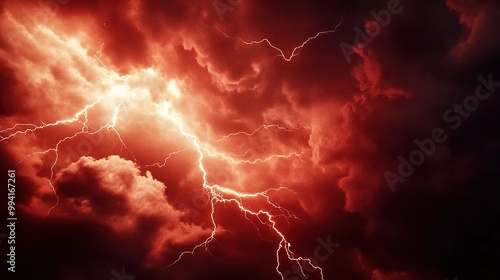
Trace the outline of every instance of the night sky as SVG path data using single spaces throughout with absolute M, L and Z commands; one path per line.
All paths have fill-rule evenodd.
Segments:
M 500 124 L 497 119 L 500 105 L 500 3 L 495 0 L 362 0 L 358 1 L 142 0 L 105 1 L 91 0 L 0 0 L 0 171 L 2 175 L 0 247 L 2 266 L 1 279 L 46 280 L 228 280 L 318 280 L 467 280 L 500 279 Z M 8 180 L 8 170 L 15 170 L 15 244 L 9 244 Z M 15 245 L 15 272 L 9 271 L 8 257 Z

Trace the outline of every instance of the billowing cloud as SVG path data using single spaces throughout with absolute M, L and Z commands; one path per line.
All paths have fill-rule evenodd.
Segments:
M 494 1 L 453 0 L 432 2 L 404 1 L 289 1 L 202 1 L 190 3 L 179 1 L 48 1 L 1 1 L 0 37 L 0 146 L 3 170 L 17 170 L 18 268 L 23 279 L 110 279 L 124 270 L 138 279 L 281 279 L 321 279 L 320 270 L 305 266 L 307 277 L 300 274 L 295 258 L 305 257 L 322 269 L 324 279 L 495 279 L 500 274 L 495 266 L 498 244 L 497 223 L 491 213 L 498 212 L 497 167 L 499 126 L 493 121 L 498 104 L 499 44 L 497 33 L 499 5 Z

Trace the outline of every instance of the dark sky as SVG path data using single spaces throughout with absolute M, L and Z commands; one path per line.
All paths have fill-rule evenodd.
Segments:
M 3 219 L 7 225 L 7 170 L 16 170 L 15 274 L 7 270 L 7 229 L 0 230 L 3 279 L 102 280 L 279 279 L 399 280 L 500 279 L 500 189 L 500 125 L 497 118 L 500 101 L 500 2 L 493 0 L 442 0 L 438 1 L 382 0 L 367 1 L 131 0 L 118 1 L 78 0 L 16 1 L 2 0 L 0 6 L 0 171 L 4 181 L 1 194 Z

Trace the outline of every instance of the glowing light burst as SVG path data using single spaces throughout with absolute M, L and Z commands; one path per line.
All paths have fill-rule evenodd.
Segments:
M 186 126 L 181 113 L 176 110 L 172 102 L 166 101 L 158 104 L 158 110 L 155 114 L 175 126 L 180 136 L 188 139 L 191 147 L 170 153 L 163 162 L 148 165 L 144 167 L 164 167 L 169 159 L 173 156 L 188 150 L 194 150 L 197 154 L 197 167 L 201 173 L 203 190 L 209 195 L 210 219 L 212 230 L 208 237 L 190 250 L 182 252 L 177 259 L 167 266 L 164 270 L 178 263 L 185 255 L 194 254 L 199 249 L 203 249 L 211 254 L 209 247 L 219 230 L 219 225 L 216 220 L 216 210 L 219 204 L 230 204 L 236 206 L 243 214 L 246 219 L 253 224 L 257 231 L 261 231 L 249 217 L 253 217 L 269 230 L 277 239 L 275 271 L 282 279 L 286 279 L 282 269 L 283 263 L 282 256 L 286 256 L 286 262 L 296 263 L 305 278 L 303 267 L 304 263 L 317 270 L 324 280 L 323 269 L 315 264 L 312 259 L 299 256 L 292 251 L 292 245 L 277 224 L 277 218 L 301 220 L 291 211 L 272 201 L 269 192 L 292 191 L 285 187 L 271 188 L 264 191 L 253 193 L 242 192 L 217 184 L 210 184 L 208 178 L 208 172 L 204 162 L 205 158 L 211 157 L 225 160 L 232 165 L 265 163 L 275 159 L 286 159 L 297 158 L 304 162 L 301 156 L 304 152 L 291 151 L 284 154 L 272 154 L 264 158 L 246 159 L 237 158 L 248 155 L 249 149 L 242 155 L 221 152 L 206 143 L 202 143 L 197 135 Z M 129 93 L 130 88 L 122 85 L 117 85 L 101 97 L 87 105 L 70 118 L 48 123 L 35 124 L 29 123 L 17 123 L 0 131 L 0 142 L 8 141 L 15 137 L 20 136 L 32 135 L 36 140 L 36 133 L 45 129 L 71 125 L 77 126 L 79 130 L 67 136 L 62 136 L 55 145 L 47 149 L 27 155 L 23 162 L 27 157 L 45 155 L 49 153 L 54 153 L 55 157 L 51 164 L 48 182 L 57 200 L 55 204 L 48 210 L 47 215 L 58 206 L 60 199 L 53 184 L 55 173 L 55 168 L 60 158 L 60 148 L 62 144 L 83 135 L 95 135 L 104 131 L 113 132 L 121 143 L 121 147 L 127 149 L 134 160 L 138 162 L 132 151 L 127 147 L 117 127 L 119 116 L 122 110 L 122 106 Z M 342 17 L 336 27 L 332 30 L 319 32 L 314 36 L 310 37 L 300 45 L 294 48 L 290 55 L 286 56 L 283 51 L 275 46 L 267 39 L 249 42 L 237 38 L 247 45 L 266 43 L 271 47 L 279 52 L 281 57 L 286 61 L 291 61 L 307 43 L 322 35 L 335 32 L 342 22 Z M 290 133 L 300 128 L 291 129 L 275 124 L 264 124 L 250 132 L 238 131 L 224 136 L 211 143 L 219 143 L 236 136 L 251 137 L 261 130 L 274 129 Z M 111 110 L 107 122 L 94 129 L 90 129 L 89 112 L 101 104 Z M 93 57 L 117 81 L 127 81 L 104 65 L 101 57 L 103 44 Z M 179 89 L 175 80 L 170 80 L 167 85 L 167 89 L 173 99 L 182 98 L 182 93 Z M 261 209 L 253 209 L 245 202 L 262 198 L 271 210 Z M 102 100 L 110 98 L 117 101 L 110 106 Z
M 203 184 L 203 189 L 209 193 L 210 197 L 210 215 L 213 228 L 212 233 L 202 242 L 197 245 L 191 250 L 182 252 L 176 260 L 165 268 L 171 267 L 181 260 L 186 254 L 194 254 L 196 250 L 203 248 L 211 254 L 209 250 L 209 245 L 214 239 L 216 235 L 218 227 L 215 217 L 216 205 L 220 203 L 232 203 L 237 206 L 248 220 L 248 216 L 253 216 L 264 225 L 268 225 L 270 230 L 272 230 L 280 240 L 276 252 L 276 272 L 280 275 L 281 279 L 286 279 L 280 268 L 280 254 L 285 253 L 289 261 L 297 263 L 305 278 L 302 262 L 306 262 L 312 267 L 320 272 L 322 279 L 324 279 L 323 272 L 321 267 L 314 265 L 311 259 L 296 256 L 296 255 L 291 249 L 292 244 L 288 241 L 283 233 L 278 229 L 275 218 L 279 216 L 301 220 L 290 211 L 273 202 L 267 194 L 271 191 L 291 190 L 284 187 L 268 189 L 264 191 L 255 193 L 244 193 L 215 184 L 209 184 L 207 177 L 207 172 L 203 162 L 204 158 L 207 156 L 204 152 L 206 150 L 200 142 L 198 137 L 194 134 L 187 132 L 180 114 L 174 111 L 170 103 L 166 102 L 161 108 L 159 113 L 163 118 L 167 119 L 176 125 L 180 133 L 191 141 L 198 155 L 198 168 L 202 172 Z M 272 208 L 280 211 L 281 215 L 277 215 L 265 210 L 252 210 L 243 203 L 243 199 L 252 198 L 256 198 L 261 196 Z M 208 156 L 218 156 L 230 161 L 233 164 L 245 163 L 250 164 L 267 161 L 273 158 L 288 158 L 294 155 L 300 157 L 300 155 L 292 152 L 288 155 L 273 155 L 263 160 L 259 159 L 252 161 L 238 161 L 223 153 L 208 153 Z M 270 125 L 263 125 L 251 133 L 243 132 L 232 133 L 221 138 L 218 142 L 222 141 L 237 135 L 241 135 L 252 136 L 263 128 L 267 129 L 273 127 L 289 132 L 293 131 L 275 124 Z M 159 167 L 163 166 L 168 158 L 186 149 L 169 154 L 163 165 L 155 164 Z
M 299 55 L 300 51 L 306 44 L 322 35 L 330 34 L 331 33 L 335 33 L 337 29 L 341 26 L 344 17 L 341 17 L 337 25 L 332 29 L 318 32 L 316 35 L 310 37 L 301 44 L 295 47 L 292 51 L 288 57 L 283 50 L 272 44 L 270 40 L 266 38 L 260 40 L 246 41 L 238 37 L 234 37 L 230 36 L 218 28 L 216 28 L 218 31 L 228 38 L 233 39 L 237 39 L 246 45 L 250 45 L 266 43 L 272 48 L 281 53 L 278 56 L 282 57 L 285 61 L 290 62 L 295 56 Z
M 306 262 L 312 267 L 318 270 L 323 278 L 323 272 L 321 268 L 313 264 L 312 260 L 297 256 L 291 249 L 292 245 L 278 227 L 275 218 L 284 217 L 288 222 L 288 219 L 301 219 L 290 211 L 271 200 L 268 192 L 291 191 L 285 187 L 271 188 L 261 192 L 253 193 L 244 193 L 216 184 L 209 184 L 208 179 L 208 173 L 204 164 L 204 157 L 217 157 L 225 160 L 232 164 L 250 164 L 263 163 L 276 158 L 287 159 L 293 157 L 297 157 L 303 162 L 301 157 L 302 153 L 291 152 L 287 154 L 273 154 L 266 158 L 250 160 L 239 160 L 228 154 L 215 151 L 207 145 L 200 142 L 198 136 L 187 129 L 182 118 L 182 115 L 175 111 L 171 102 L 164 102 L 158 105 L 158 116 L 171 122 L 182 136 L 189 140 L 193 147 L 183 149 L 170 154 L 162 164 L 157 163 L 148 166 L 163 167 L 169 158 L 176 154 L 189 150 L 194 150 L 198 153 L 197 166 L 202 174 L 203 183 L 202 188 L 209 194 L 210 216 L 212 227 L 212 232 L 204 241 L 196 245 L 190 250 L 182 252 L 176 260 L 164 269 L 173 266 L 187 254 L 194 254 L 196 250 L 203 248 L 210 253 L 209 246 L 216 236 L 218 229 L 218 224 L 215 217 L 217 204 L 232 204 L 237 206 L 244 215 L 244 217 L 254 225 L 259 232 L 259 228 L 247 217 L 252 216 L 272 231 L 279 240 L 276 252 L 276 271 L 283 280 L 285 275 L 280 271 L 281 263 L 280 255 L 285 254 L 290 262 L 297 262 L 302 272 L 302 263 Z M 60 157 L 59 150 L 62 144 L 81 135 L 94 135 L 103 131 L 110 131 L 114 132 L 122 145 L 129 151 L 136 162 L 135 157 L 132 152 L 126 145 L 116 126 L 123 100 L 112 108 L 112 113 L 107 123 L 94 130 L 89 130 L 89 112 L 102 102 L 101 97 L 98 100 L 86 106 L 71 118 L 56 121 L 52 123 L 38 125 L 32 124 L 16 124 L 0 131 L 0 142 L 6 141 L 16 136 L 32 134 L 36 140 L 35 132 L 52 127 L 79 124 L 80 130 L 59 140 L 54 146 L 43 151 L 37 152 L 27 156 L 42 155 L 52 152 L 56 155 L 50 167 L 51 173 L 48 182 L 57 200 L 55 204 L 48 210 L 47 215 L 58 206 L 60 199 L 52 182 L 55 174 L 54 169 Z M 295 131 L 275 124 L 265 124 L 251 132 L 237 132 L 229 134 L 215 141 L 220 142 L 239 135 L 252 136 L 260 130 L 272 128 L 288 132 Z M 272 209 L 277 210 L 280 214 L 275 214 L 263 209 L 253 210 L 246 206 L 243 200 L 263 198 Z M 108 93 L 115 98 L 122 96 L 121 92 L 123 88 L 115 88 Z

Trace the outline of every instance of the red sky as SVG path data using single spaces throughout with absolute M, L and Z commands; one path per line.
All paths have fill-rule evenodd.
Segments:
M 7 271 L 9 279 L 117 279 L 113 271 L 135 276 L 136 280 L 165 279 L 351 279 L 396 280 L 431 279 L 499 279 L 498 186 L 499 126 L 496 120 L 500 75 L 499 4 L 495 0 L 399 1 L 209 1 L 151 0 L 101 1 L 94 0 L 4 1 L 0 2 L 0 132 L 1 168 L 7 182 L 7 170 L 16 169 L 16 274 Z M 3 238 L 0 249 L 5 260 L 9 247 Z M 7 190 L 0 197 L 7 206 Z

